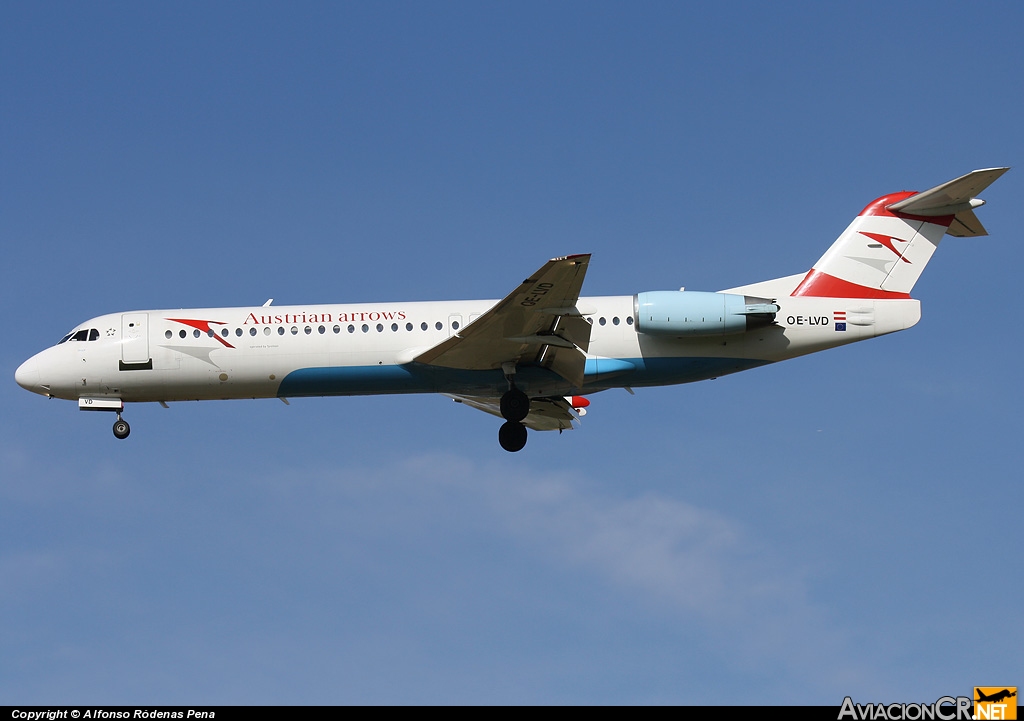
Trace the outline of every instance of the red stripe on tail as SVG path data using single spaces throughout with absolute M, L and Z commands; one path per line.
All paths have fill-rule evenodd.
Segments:
M 888 291 L 868 287 L 846 281 L 816 270 L 812 268 L 793 292 L 791 296 L 814 297 L 850 298 L 881 299 L 910 299 L 910 294 Z

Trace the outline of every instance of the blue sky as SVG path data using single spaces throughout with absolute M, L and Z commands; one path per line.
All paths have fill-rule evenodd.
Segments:
M 976 168 L 1020 164 L 1024 12 L 1017 3 L 785 4 L 434 3 L 245 3 L 5 3 L 0 24 L 0 292 L 6 317 L 0 389 L 0 703 L 811 703 L 929 701 L 979 685 L 1021 685 L 1021 403 L 1019 301 L 1021 169 L 1013 170 L 984 193 L 986 239 L 946 239 L 916 288 L 924 319 L 909 332 L 692 386 L 597 394 L 580 431 L 535 435 L 519 455 L 499 450 L 496 420 L 438 397 L 333 398 L 128 407 L 132 438 L 116 442 L 108 419 L 26 393 L 12 381 L 17 365 L 90 316 L 137 308 L 500 297 L 551 256 L 593 252 L 584 293 L 596 295 L 679 288 L 712 290 L 805 271 L 866 203 L 885 193 L 930 187 Z

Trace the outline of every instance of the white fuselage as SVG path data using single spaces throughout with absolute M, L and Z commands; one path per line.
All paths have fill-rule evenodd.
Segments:
M 30 358 L 17 371 L 17 383 L 36 393 L 71 400 L 111 397 L 131 402 L 432 392 L 499 396 L 509 387 L 501 369 L 463 370 L 420 365 L 413 358 L 460 331 L 499 301 L 475 301 L 348 304 L 134 311 L 100 316 L 81 324 L 66 340 Z M 633 295 L 579 298 L 578 309 L 592 324 L 583 388 L 575 387 L 559 376 L 522 358 L 517 384 L 532 396 L 591 393 L 609 388 L 677 384 L 707 379 L 911 327 L 921 318 L 919 301 L 796 297 L 781 297 L 775 324 L 740 333 L 682 339 L 638 333 Z

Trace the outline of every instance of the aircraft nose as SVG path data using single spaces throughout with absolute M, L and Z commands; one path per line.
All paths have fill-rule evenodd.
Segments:
M 31 358 L 20 365 L 16 371 L 15 376 L 16 383 L 25 389 L 37 393 L 41 392 L 40 383 L 40 376 L 37 362 L 35 358 Z

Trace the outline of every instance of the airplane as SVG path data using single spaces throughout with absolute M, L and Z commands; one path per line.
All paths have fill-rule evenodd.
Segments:
M 113 434 L 123 440 L 131 430 L 122 416 L 125 403 L 255 398 L 281 398 L 412 393 L 438 393 L 502 419 L 498 443 L 508 452 L 520 451 L 527 442 L 528 431 L 570 430 L 588 410 L 588 395 L 614 388 L 632 389 L 706 380 L 909 328 L 921 319 L 920 303 L 909 294 L 945 234 L 966 238 L 988 234 L 973 211 L 985 203 L 976 197 L 1009 168 L 976 170 L 926 191 L 890 193 L 868 204 L 818 261 L 806 272 L 715 292 L 684 290 L 648 291 L 626 296 L 580 297 L 591 255 L 579 254 L 551 259 L 501 300 L 334 304 L 246 307 L 129 311 L 100 316 L 86 321 L 16 369 L 16 383 L 35 394 L 78 402 L 79 410 L 116 412 Z
M 1016 691 L 1011 692 L 1009 689 L 1003 689 L 990 695 L 985 694 L 978 688 L 976 688 L 976 692 L 979 697 L 974 701 L 981 702 L 998 703 L 1016 696 Z

